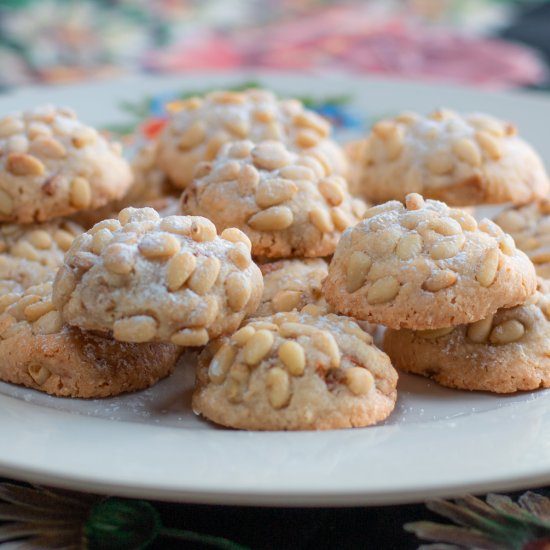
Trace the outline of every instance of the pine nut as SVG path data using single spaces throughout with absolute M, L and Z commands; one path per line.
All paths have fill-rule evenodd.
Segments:
M 140 241 L 138 246 L 139 250 L 144 257 L 152 259 L 172 257 L 180 250 L 180 243 L 177 238 L 170 234 L 166 233 L 152 233 L 150 234 L 146 234 Z
M 428 223 L 428 227 L 438 233 L 445 236 L 451 236 L 462 233 L 462 228 L 459 222 L 449 217 L 447 218 L 436 218 L 432 220 Z
M 308 111 L 304 111 L 295 115 L 293 119 L 294 124 L 297 126 L 313 130 L 323 138 L 329 137 L 330 129 L 330 124 L 324 119 L 315 113 Z
M 275 206 L 259 212 L 250 217 L 248 221 L 248 225 L 255 230 L 264 231 L 278 231 L 288 228 L 293 222 L 293 214 L 291 209 L 285 206 Z
M 227 301 L 229 306 L 232 310 L 237 312 L 242 310 L 248 302 L 252 293 L 252 289 L 250 284 L 248 278 L 241 273 L 231 273 L 227 278 L 225 282 L 225 289 L 227 296 Z
M 197 146 L 204 141 L 206 137 L 207 131 L 205 124 L 201 120 L 196 120 L 187 128 L 181 133 L 179 137 L 178 146 L 180 150 L 186 150 L 191 149 Z
M 188 252 L 184 252 L 171 258 L 167 265 L 166 275 L 167 285 L 168 289 L 173 292 L 181 288 L 185 283 L 194 271 L 196 267 L 196 257 L 192 254 Z
M 413 258 L 417 256 L 422 252 L 423 242 L 422 237 L 416 233 L 407 234 L 401 238 L 398 242 L 396 247 L 395 252 L 398 258 L 402 260 L 408 260 Z
M 249 164 L 245 164 L 241 169 L 237 179 L 239 191 L 242 195 L 249 195 L 255 192 L 260 180 L 260 175 L 257 169 L 253 166 Z
M 74 132 L 72 137 L 72 141 L 73 145 L 77 148 L 83 148 L 94 143 L 97 139 L 97 132 L 95 129 L 88 127 L 82 127 Z
M 157 328 L 157 323 L 155 319 L 149 316 L 142 315 L 116 320 L 113 325 L 113 335 L 116 340 L 127 342 L 141 343 L 151 341 L 155 336 Z
M 105 268 L 113 273 L 122 275 L 129 274 L 132 270 L 134 266 L 134 258 L 131 247 L 123 244 L 115 243 L 108 246 L 102 254 L 103 263 Z
M 53 243 L 52 239 L 49 233 L 46 231 L 38 229 L 33 231 L 29 233 L 27 237 L 30 243 L 36 248 L 42 250 L 46 250 L 50 249 Z
M 20 241 L 12 247 L 11 252 L 13 256 L 23 258 L 31 261 L 40 262 L 40 256 L 37 251 L 29 242 L 25 241 Z
M 319 135 L 315 132 L 311 130 L 301 130 L 297 132 L 294 140 L 297 147 L 302 148 L 310 148 L 318 145 L 321 139 Z
M 348 214 L 341 208 L 336 207 L 331 210 L 331 217 L 333 222 L 335 226 L 338 231 L 343 231 L 353 224 L 354 222 Z
M 235 242 L 233 248 L 228 251 L 228 257 L 238 268 L 242 270 L 247 269 L 251 262 L 250 247 L 246 244 L 242 242 Z
M 354 251 L 349 258 L 346 275 L 346 286 L 347 292 L 352 293 L 362 287 L 372 264 L 372 259 L 366 254 L 360 251 Z
M 393 210 L 402 211 L 404 208 L 402 204 L 398 201 L 389 201 L 383 204 L 377 205 L 366 210 L 363 217 L 366 220 L 383 213 L 393 211 Z
M 499 247 L 502 252 L 507 255 L 511 256 L 515 253 L 516 249 L 515 243 L 513 238 L 510 235 L 506 234 L 499 240 Z
M 286 341 L 279 347 L 278 354 L 279 358 L 286 367 L 289 373 L 293 376 L 302 376 L 305 370 L 306 360 L 304 349 L 301 345 L 294 341 Z
M 399 291 L 400 287 L 398 280 L 393 276 L 389 275 L 375 281 L 369 288 L 367 292 L 367 302 L 372 305 L 385 303 L 395 298 Z
M 215 256 L 211 256 L 200 261 L 188 281 L 188 287 L 199 295 L 204 295 L 210 290 L 217 280 L 221 267 L 220 261 Z
M 207 344 L 209 340 L 209 336 L 207 330 L 203 328 L 199 329 L 183 329 L 178 332 L 174 333 L 171 337 L 171 342 L 176 345 L 181 346 L 186 346 L 193 347 L 202 346 Z
M 487 132 L 483 131 L 477 131 L 476 134 L 476 139 L 480 146 L 482 150 L 486 153 L 489 158 L 493 160 L 499 160 L 502 156 L 502 148 L 500 143 L 494 136 Z
M 273 408 L 278 409 L 283 408 L 288 402 L 290 398 L 290 381 L 288 373 L 280 367 L 275 367 L 268 370 L 266 377 L 266 384 L 269 402 Z
M 108 244 L 112 241 L 113 235 L 111 231 L 107 229 L 102 229 L 93 235 L 91 247 L 92 252 L 97 255 L 101 255 L 104 250 Z
M 300 180 L 314 181 L 317 177 L 313 170 L 307 166 L 293 165 L 289 165 L 284 167 L 279 170 L 279 177 L 284 179 L 295 180 L 293 181 Z
M 32 153 L 49 158 L 58 159 L 65 158 L 67 154 L 67 151 L 63 144 L 51 137 L 45 136 L 40 136 L 32 141 L 30 149 Z
M 493 317 L 492 315 L 477 322 L 472 323 L 468 326 L 467 333 L 467 337 L 473 342 L 478 343 L 482 343 L 486 342 L 492 329 Z
M 266 208 L 277 205 L 291 199 L 297 191 L 299 189 L 293 181 L 277 178 L 276 178 L 262 182 L 256 190 L 255 197 L 256 202 L 260 208 Z
M 476 272 L 476 280 L 484 287 L 489 287 L 494 281 L 497 275 L 499 260 L 499 249 L 493 248 L 487 252 Z
M 9 215 L 13 212 L 14 204 L 13 200 L 9 194 L 5 190 L 0 189 L 0 213 L 4 215 Z
M 256 332 L 254 328 L 250 326 L 245 326 L 238 330 L 231 336 L 231 340 L 236 344 L 240 346 L 244 346 Z
M 69 195 L 70 204 L 74 207 L 80 209 L 88 208 L 91 202 L 92 196 L 91 188 L 89 182 L 85 179 L 81 177 L 77 177 L 71 181 Z
M 45 166 L 37 157 L 23 153 L 11 153 L 7 158 L 6 165 L 6 169 L 15 176 L 42 176 L 45 172 Z
M 279 330 L 281 336 L 286 338 L 291 337 L 308 336 L 312 335 L 319 330 L 315 327 L 305 324 L 297 322 L 285 322 L 280 325 Z
M 264 329 L 260 329 L 248 340 L 243 349 L 243 357 L 246 364 L 253 366 L 261 362 L 270 352 L 274 342 L 274 337 L 272 332 Z
M 432 259 L 436 260 L 447 259 L 456 256 L 461 250 L 465 242 L 465 236 L 462 234 L 451 237 L 448 237 L 437 242 L 433 245 L 430 252 Z
M 481 154 L 479 149 L 473 140 L 467 138 L 463 138 L 453 143 L 453 151 L 457 156 L 461 160 L 472 166 L 480 166 L 482 161 Z
M 272 300 L 273 309 L 277 312 L 289 312 L 294 310 L 299 307 L 303 297 L 301 292 L 292 290 L 282 290 L 276 293 Z
M 365 368 L 359 367 L 352 367 L 345 370 L 345 382 L 350 391 L 355 395 L 359 396 L 368 394 L 374 386 L 374 378 L 370 371 Z
M 521 339 L 525 333 L 525 327 L 521 322 L 515 319 L 511 319 L 501 323 L 494 328 L 491 333 L 489 339 L 492 344 L 497 345 L 509 344 L 517 341 Z
M 251 153 L 254 163 L 257 167 L 272 171 L 283 167 L 289 164 L 291 159 L 290 155 L 282 143 L 275 141 L 267 141 L 259 144 L 253 149 Z
M 425 281 L 422 286 L 423 289 L 432 292 L 436 292 L 443 289 L 447 288 L 455 284 L 458 277 L 456 273 L 448 269 L 442 270 L 435 270 Z
M 426 165 L 428 169 L 432 174 L 437 175 L 444 175 L 452 172 L 454 168 L 455 164 L 454 158 L 450 154 L 443 152 L 435 152 L 429 156 L 426 161 Z
M 247 247 L 250 252 L 252 247 L 251 242 L 247 235 L 239 229 L 235 228 L 227 228 L 222 231 L 220 237 L 230 242 L 235 243 L 239 243 L 237 242 L 244 243 Z
M 42 386 L 51 376 L 51 372 L 45 366 L 39 365 L 32 365 L 28 367 L 28 372 L 31 377 L 38 386 Z
M 49 312 L 54 310 L 54 307 L 51 301 L 46 301 L 36 302 L 27 306 L 24 311 L 24 314 L 27 321 L 32 322 L 37 321 L 41 317 Z
M 318 186 L 319 191 L 326 201 L 332 206 L 338 206 L 343 202 L 344 198 L 344 193 L 343 186 L 335 181 L 334 177 L 322 179 L 319 183 Z
M 463 211 L 455 209 L 451 209 L 449 213 L 450 217 L 458 222 L 464 231 L 475 231 L 478 226 L 477 221 L 469 214 Z
M 208 371 L 209 378 L 213 383 L 218 384 L 223 383 L 225 379 L 230 367 L 234 360 L 236 355 L 236 350 L 228 344 L 223 344 L 213 357 L 209 366 Z
M 60 268 L 55 279 L 53 289 L 53 302 L 61 308 L 69 298 L 74 289 L 76 288 L 77 280 L 75 275 L 70 268 L 65 266 Z
M 331 368 L 337 368 L 340 366 L 341 358 L 339 347 L 335 339 L 331 333 L 325 330 L 318 330 L 312 334 L 310 343 L 329 358 Z
M 250 129 L 248 122 L 242 118 L 236 119 L 227 119 L 223 121 L 224 128 L 228 131 L 234 136 L 240 139 L 244 139 L 248 136 Z
M 320 208 L 315 208 L 309 212 L 309 218 L 311 223 L 322 233 L 329 233 L 334 230 L 334 226 L 332 222 L 331 217 L 328 211 Z
M 209 220 L 205 218 L 195 217 L 194 221 L 191 223 L 190 230 L 190 235 L 193 240 L 197 242 L 209 242 L 214 240 L 217 235 L 217 231 L 215 225 Z
M 69 250 L 69 249 L 73 243 L 75 236 L 71 233 L 67 231 L 60 229 L 55 232 L 53 236 L 54 240 L 61 250 L 65 252 Z

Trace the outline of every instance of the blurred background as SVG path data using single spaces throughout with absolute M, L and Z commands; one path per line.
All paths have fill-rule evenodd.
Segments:
M 323 0 L 0 0 L 0 84 L 2 88 L 31 83 L 61 83 L 93 78 L 108 78 L 131 72 L 172 73 L 206 70 L 233 70 L 241 67 L 319 72 L 350 71 L 359 74 L 450 82 L 489 88 L 532 87 L 550 90 L 550 2 L 543 0 L 370 0 L 341 2 Z

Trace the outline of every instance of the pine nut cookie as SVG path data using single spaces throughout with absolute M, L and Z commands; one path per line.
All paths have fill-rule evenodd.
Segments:
M 488 115 L 477 113 L 463 115 L 447 110 L 437 110 L 426 117 L 413 113 L 403 113 L 392 119 L 382 120 L 374 125 L 371 133 L 361 144 L 357 153 L 356 146 L 347 147 L 356 159 L 351 170 L 353 179 L 352 191 L 372 202 L 382 202 L 393 199 L 402 200 L 408 193 L 417 192 L 428 198 L 441 200 L 453 206 L 505 203 L 523 204 L 543 197 L 550 192 L 550 183 L 542 161 L 530 145 L 518 136 L 513 125 Z
M 389 330 L 385 332 L 384 348 L 397 368 L 403 371 L 422 375 L 431 378 L 443 386 L 461 389 L 508 393 L 550 387 L 550 295 L 547 288 L 539 287 L 540 291 L 524 305 L 508 309 L 499 309 L 495 314 L 475 323 L 431 331 Z
M 98 209 L 79 211 L 70 218 L 87 229 L 105 219 L 116 218 L 121 209 L 132 206 L 137 208 L 150 207 L 158 211 L 164 216 L 179 213 L 178 201 L 181 191 L 170 185 L 165 175 L 156 165 L 156 154 L 157 144 L 154 140 L 140 144 L 131 158 L 130 163 L 133 176 L 133 183 L 123 198 L 108 203 Z M 168 208 L 174 210 L 169 214 L 163 214 Z
M 112 333 L 116 340 L 130 342 L 164 341 L 183 346 L 202 346 L 212 338 L 236 330 L 244 317 L 257 308 L 263 289 L 261 271 L 251 260 L 249 239 L 242 232 L 234 228 L 225 230 L 218 238 L 214 225 L 208 219 L 197 217 L 173 216 L 161 219 L 155 210 L 127 208 L 121 211 L 118 218 L 101 222 L 76 239 L 66 256 L 64 265 L 58 273 L 54 283 L 53 301 L 67 323 L 82 329 Z
M 94 129 L 77 120 L 75 114 L 71 110 L 50 106 L 44 106 L 29 111 L 8 115 L 0 120 L 0 221 L 23 223 L 41 222 L 60 216 L 65 216 L 84 209 L 94 209 L 123 196 L 131 184 L 132 176 L 128 162 L 122 157 L 120 144 L 109 142 Z
M 264 281 L 264 289 L 258 309 L 252 314 L 256 317 L 264 317 L 280 312 L 288 312 L 301 309 L 308 304 L 312 304 L 327 308 L 322 291 L 322 284 L 328 273 L 328 263 L 322 259 L 292 259 L 272 262 L 259 265 Z
M 208 419 L 228 427 L 251 430 L 313 430 L 346 428 L 368 426 L 385 419 L 393 410 L 396 399 L 397 374 L 386 355 L 373 345 L 372 337 L 361 329 L 352 319 L 335 315 L 311 315 L 306 313 L 290 312 L 250 320 L 231 337 L 224 337 L 211 343 L 200 355 L 193 401 L 193 409 Z
M 54 307 L 51 300 L 51 282 L 0 296 L 0 380 L 25 386 L 58 396 L 91 398 L 113 396 L 122 393 L 147 388 L 172 372 L 179 355 L 179 348 L 171 344 L 153 343 L 137 344 L 121 343 L 114 340 L 65 326 L 58 311 Z
M 75 237 L 84 232 L 83 228 L 73 222 L 61 218 L 42 224 L 31 224 L 27 225 L 7 224 L 0 225 L 0 279 L 13 280 L 25 288 L 34 285 L 54 279 L 58 268 L 62 265 L 65 253 L 70 247 Z
M 195 169 L 200 162 L 213 160 L 223 144 L 233 141 L 248 139 L 256 143 L 266 140 L 280 141 L 294 151 L 321 152 L 334 173 L 343 174 L 347 172 L 347 162 L 340 146 L 330 139 L 331 127 L 329 122 L 314 112 L 304 108 L 303 104 L 296 99 L 278 100 L 273 93 L 266 90 L 251 89 L 241 92 L 216 91 L 201 98 L 196 97 L 179 103 L 179 108 L 159 138 L 158 164 L 176 187 L 184 188 L 192 182 Z
M 366 212 L 364 220 L 344 233 L 331 262 L 324 289 L 326 300 L 335 311 L 396 329 L 409 328 L 414 330 L 435 329 L 481 320 L 501 307 L 512 307 L 524 302 L 536 290 L 536 274 L 533 266 L 524 253 L 516 249 L 513 239 L 491 221 L 484 220 L 478 224 L 472 216 L 460 210 L 447 207 L 444 203 L 424 199 L 414 192 L 406 197 L 405 206 L 397 200 L 373 207 Z
M 541 277 L 550 279 L 550 200 L 545 199 L 537 203 L 534 203 L 520 207 L 513 207 L 502 212 L 494 219 L 495 223 L 512 236 L 518 248 L 526 253 L 535 266 L 537 274 Z
M 198 169 L 194 182 L 182 192 L 181 203 L 182 214 L 206 216 L 213 221 L 219 231 L 229 227 L 237 227 L 247 234 L 252 243 L 252 255 L 273 258 L 304 257 L 320 257 L 332 254 L 343 230 L 358 222 L 367 207 L 360 199 L 353 199 L 348 192 L 345 179 L 332 173 L 329 165 L 320 153 L 315 157 L 308 154 L 299 155 L 288 150 L 281 142 L 265 141 L 255 145 L 250 141 L 240 141 L 223 147 L 217 159 L 211 163 L 204 163 Z

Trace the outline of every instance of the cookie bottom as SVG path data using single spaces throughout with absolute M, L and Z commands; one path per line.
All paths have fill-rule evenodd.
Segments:
M 0 380 L 42 391 L 51 395 L 63 397 L 94 398 L 110 397 L 147 388 L 167 376 L 173 371 L 181 350 L 177 347 L 170 344 L 155 343 L 137 344 L 122 343 L 97 335 L 83 332 L 75 328 L 64 328 L 61 332 L 48 335 L 35 335 L 29 330 L 24 330 L 9 339 L 0 342 Z

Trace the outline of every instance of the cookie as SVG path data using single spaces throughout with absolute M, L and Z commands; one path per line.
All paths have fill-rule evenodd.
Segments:
M 505 203 L 523 204 L 543 197 L 550 192 L 550 183 L 542 161 L 530 145 L 518 136 L 514 126 L 491 116 L 478 113 L 462 115 L 448 110 L 437 110 L 426 117 L 413 113 L 403 113 L 392 119 L 382 120 L 374 125 L 370 134 L 356 151 L 357 145 L 347 147 L 352 155 L 352 190 L 371 202 L 382 202 L 393 199 L 402 200 L 408 193 L 417 192 L 428 198 L 441 200 L 453 206 Z
M 121 343 L 111 339 L 64 326 L 59 313 L 55 310 L 51 301 L 51 282 L 0 296 L 0 380 L 39 390 L 56 396 L 92 398 L 113 396 L 126 392 L 139 390 L 150 386 L 171 373 L 179 356 L 179 348 L 171 344 L 153 343 L 137 344 Z
M 320 430 L 368 426 L 385 419 L 393 410 L 396 399 L 397 375 L 386 354 L 373 345 L 371 336 L 360 329 L 352 319 L 335 315 L 320 316 L 291 312 L 250 320 L 231 337 L 224 337 L 209 344 L 200 355 L 192 408 L 213 422 L 235 428 L 251 430 Z
M 31 224 L 27 225 L 7 224 L 0 225 L 0 279 L 8 279 L 16 282 L 24 288 L 53 279 L 58 268 L 63 262 L 64 254 L 70 247 L 75 237 L 82 233 L 84 229 L 73 222 L 63 219 L 58 219 L 42 224 Z
M 324 287 L 325 299 L 335 311 L 396 329 L 407 328 L 416 330 L 433 329 L 477 321 L 486 317 L 502 307 L 512 307 L 524 302 L 536 290 L 536 274 L 532 264 L 523 252 L 516 249 L 512 238 L 489 220 L 483 220 L 479 224 L 468 214 L 437 201 L 425 200 L 417 193 L 406 196 L 406 205 L 393 201 L 368 209 L 363 221 L 345 232 L 336 249 Z
M 502 212 L 494 218 L 495 223 L 512 236 L 518 248 L 526 253 L 535 266 L 536 271 L 539 276 L 545 278 L 550 278 L 550 200 L 545 199 L 541 201 L 520 207 L 512 207 Z
M 329 122 L 314 112 L 306 109 L 298 99 L 278 100 L 270 91 L 253 89 L 241 92 L 220 91 L 211 93 L 202 98 L 192 98 L 178 103 L 179 109 L 167 125 L 159 139 L 158 164 L 176 187 L 184 188 L 192 182 L 195 169 L 200 162 L 213 160 L 221 146 L 227 142 L 247 139 L 256 143 L 266 140 L 280 141 L 294 151 L 322 152 L 334 173 L 346 174 L 347 163 L 341 148 L 330 139 L 331 127 Z
M 0 120 L 0 221 L 23 223 L 41 222 L 60 216 L 65 216 L 84 209 L 94 209 L 123 196 L 131 184 L 132 176 L 128 162 L 122 157 L 120 144 L 109 142 L 94 129 L 77 120 L 72 111 L 51 106 L 44 106 L 26 112 L 9 115 Z
M 329 164 L 320 153 L 316 155 L 291 153 L 281 142 L 265 141 L 255 145 L 250 141 L 240 141 L 224 146 L 216 160 L 210 163 L 204 163 L 198 168 L 194 182 L 183 191 L 181 199 L 181 209 L 184 214 L 206 216 L 213 221 L 219 232 L 228 227 L 237 227 L 247 234 L 252 242 L 252 255 L 273 258 L 306 257 L 320 257 L 332 254 L 343 230 L 358 222 L 366 207 L 361 199 L 353 199 L 348 192 L 346 180 L 340 176 L 332 174 Z
M 460 389 L 507 393 L 550 387 L 550 295 L 544 287 L 528 303 L 514 308 L 500 309 L 495 314 L 475 323 L 433 331 L 387 330 L 385 334 L 384 349 L 398 369 L 428 377 L 445 386 Z
M 326 304 L 322 292 L 322 284 L 328 273 L 328 265 L 324 259 L 293 259 L 291 260 L 282 260 L 259 265 L 263 276 L 264 288 L 259 307 L 253 315 L 257 317 L 269 316 L 278 312 L 288 312 L 301 309 L 308 304 L 317 305 L 324 308 Z
M 235 330 L 244 318 L 257 308 L 263 288 L 261 272 L 251 260 L 249 239 L 238 229 L 227 229 L 218 237 L 214 226 L 208 219 L 197 217 L 173 216 L 161 219 L 155 210 L 127 208 L 120 212 L 118 220 L 105 220 L 77 238 L 66 255 L 64 265 L 59 271 L 54 283 L 53 300 L 66 322 L 81 329 L 112 333 L 116 340 L 130 342 L 166 341 L 183 346 L 202 346 L 212 338 Z
M 116 218 L 121 210 L 129 206 L 138 208 L 149 207 L 153 208 L 164 216 L 175 214 L 179 212 L 178 200 L 181 192 L 170 185 L 165 175 L 156 165 L 156 142 L 152 141 L 139 145 L 130 162 L 133 176 L 133 183 L 123 198 L 108 203 L 98 209 L 79 211 L 70 218 L 87 229 L 100 222 L 107 219 Z M 170 214 L 164 213 L 170 210 Z

